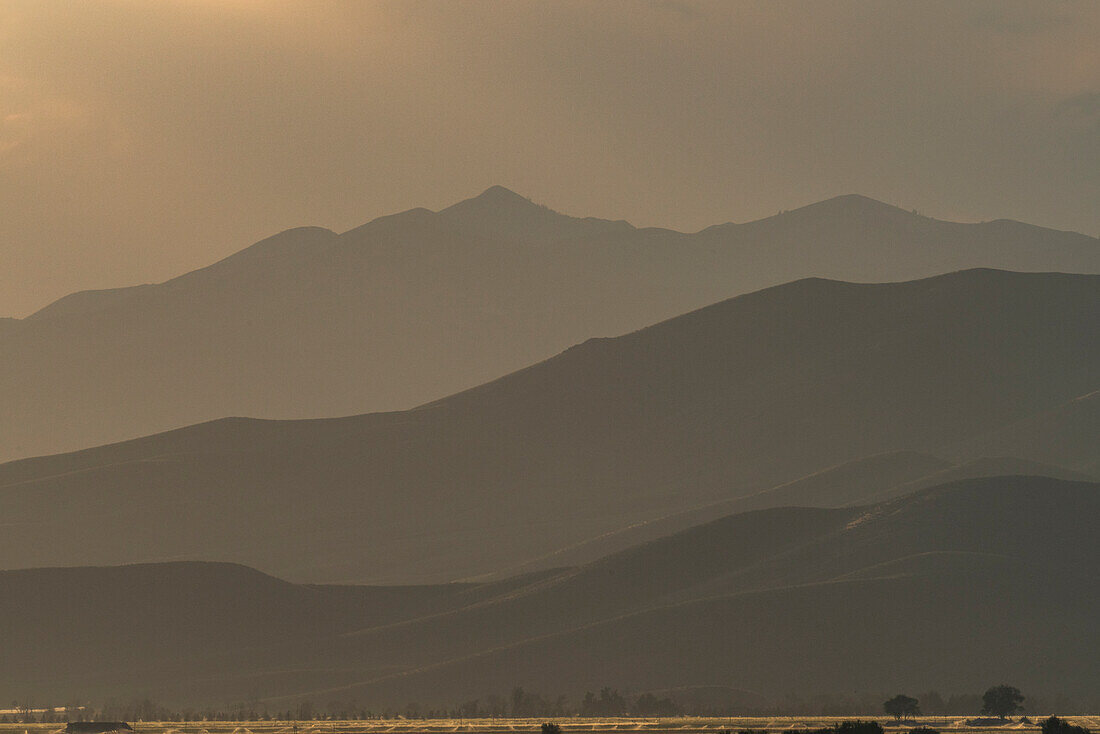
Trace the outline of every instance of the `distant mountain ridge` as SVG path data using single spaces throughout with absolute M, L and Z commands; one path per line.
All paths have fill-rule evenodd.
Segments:
M 728 297 L 808 276 L 863 281 L 899 281 L 973 267 L 1029 271 L 1100 272 L 1100 240 L 1006 221 L 975 224 L 941 222 L 858 196 L 842 196 L 754 222 L 714 226 L 692 234 L 560 214 L 498 186 L 480 195 L 437 212 L 419 208 L 377 219 L 340 235 L 316 226 L 287 230 L 211 265 L 160 284 L 72 294 L 19 321 L 0 321 L 0 460 L 73 450 L 231 415 L 277 418 L 321 417 L 410 408 L 481 383 L 546 358 L 584 339 L 621 334 Z
M 1100 485 L 1029 476 L 1005 476 L 957 481 L 867 506 L 833 509 L 777 508 L 730 515 L 634 546 L 586 564 L 491 584 L 385 587 L 296 585 L 229 563 L 176 563 L 104 568 L 59 568 L 0 572 L 0 623 L 6 636 L 0 684 L 13 695 L 43 700 L 126 698 L 139 694 L 172 704 L 192 705 L 252 699 L 277 711 L 299 700 L 354 702 L 376 710 L 416 701 L 428 706 L 448 706 L 518 686 L 552 696 L 563 692 L 575 703 L 585 691 L 611 685 L 627 692 L 709 686 L 754 691 L 753 706 L 771 707 L 793 689 L 806 696 L 836 691 L 926 690 L 979 691 L 993 679 L 1011 680 L 1032 694 L 1067 694 L 1087 708 L 1100 682 L 1093 655 L 1100 647 L 1094 604 L 1100 596 L 1100 541 L 1091 528 L 1100 509 Z
M 802 502 L 836 506 L 888 496 L 903 485 L 982 457 L 1012 457 L 1008 465 L 1070 477 L 1090 474 L 1100 446 L 1094 423 L 1069 417 L 1100 382 L 1100 345 L 1094 337 L 1100 306 L 1100 276 L 974 270 L 905 283 L 861 284 L 809 279 L 743 295 L 617 338 L 590 340 L 546 361 L 414 410 L 311 421 L 222 420 L 96 449 L 0 465 L 0 497 L 6 518 L 0 553 L 8 567 L 194 559 L 240 562 L 294 581 L 397 583 L 451 581 L 582 562 L 652 536 L 623 531 L 697 508 L 687 520 L 698 523 L 724 512 Z M 823 471 L 865 459 L 845 481 L 832 481 Z M 815 473 L 818 477 L 798 488 L 789 483 Z

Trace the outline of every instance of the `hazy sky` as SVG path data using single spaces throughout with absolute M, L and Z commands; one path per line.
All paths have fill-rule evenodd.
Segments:
M 977 220 L 1008 217 L 1100 236 L 1100 2 L 679 2 L 362 2 L 191 0 L 68 2 L 0 0 L 0 315 L 24 315 L 73 290 L 162 280 L 203 265 L 281 229 L 309 223 L 344 230 L 377 216 L 417 206 L 440 208 L 498 182 L 561 211 L 692 230 L 723 221 L 746 221 L 841 193 L 858 192 L 944 219 Z

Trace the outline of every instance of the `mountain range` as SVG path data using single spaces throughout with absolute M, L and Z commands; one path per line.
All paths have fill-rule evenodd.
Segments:
M 0 685 L 19 701 L 60 702 L 150 696 L 176 706 L 223 704 L 284 711 L 305 699 L 345 709 L 393 709 L 411 701 L 446 707 L 518 687 L 573 699 L 607 686 L 686 699 L 707 695 L 745 711 L 773 710 L 790 696 L 840 692 L 975 691 L 1001 681 L 1091 705 L 1100 686 L 1097 625 L 1100 495 L 1100 241 L 1008 221 L 968 225 L 938 221 L 857 196 L 841 197 L 759 221 L 686 234 L 560 214 L 498 187 L 442 211 L 410 210 L 339 235 L 317 227 L 287 231 L 202 270 L 156 285 L 72 294 L 23 320 L 0 319 L 0 457 L 0 473 Z
M 1100 537 L 1093 528 L 1100 511 L 1100 484 L 1032 476 L 1005 476 L 947 482 L 872 504 L 832 509 L 780 508 L 733 514 L 627 548 L 586 564 L 485 583 L 390 587 L 291 584 L 237 564 L 185 562 L 100 568 L 55 568 L 0 572 L 0 625 L 6 631 L 0 685 L 19 700 L 102 700 L 107 697 L 143 695 L 176 705 L 246 704 L 279 712 L 302 700 L 376 710 L 401 709 L 409 700 L 442 707 L 520 687 L 577 701 L 584 691 L 610 686 L 629 692 L 723 688 L 738 691 L 747 710 L 769 709 L 787 695 L 831 692 L 974 691 L 1005 679 L 1033 694 L 1064 694 L 1088 707 L 1100 684 L 1094 653 L 1100 648 L 1094 608 L 1100 595 Z
M 732 296 L 810 276 L 862 281 L 898 281 L 975 267 L 1029 271 L 1100 272 L 1100 240 L 1004 220 L 971 225 L 940 221 L 859 196 L 843 196 L 746 224 L 723 224 L 690 234 L 559 214 L 498 186 L 439 212 L 416 209 L 374 220 L 342 234 L 312 226 L 279 233 L 212 265 L 159 284 L 71 294 L 22 320 L 0 319 L 0 460 L 55 453 L 136 437 L 222 417 L 309 418 L 407 409 L 482 383 L 547 358 L 586 338 L 619 335 Z
M 589 340 L 543 362 L 413 410 L 320 420 L 224 419 L 117 444 L 0 465 L 1 555 L 7 568 L 191 560 L 234 561 L 295 582 L 319 583 L 426 583 L 493 578 L 586 562 L 645 540 L 740 510 L 799 504 L 827 507 L 867 504 L 945 479 L 1020 472 L 1070 479 L 1092 477 L 1098 465 L 1097 391 L 1100 362 L 1100 276 L 971 270 L 914 281 L 869 285 L 810 278 L 742 295 L 616 338 Z

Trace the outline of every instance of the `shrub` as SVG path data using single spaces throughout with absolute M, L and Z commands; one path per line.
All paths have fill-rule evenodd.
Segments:
M 1071 724 L 1065 720 L 1056 716 L 1052 716 L 1042 722 L 1041 726 L 1042 730 L 1042 734 L 1091 734 L 1087 728 L 1080 726 Z
M 561 727 L 556 723 L 550 722 L 546 722 L 541 725 L 541 730 L 542 734 L 561 734 Z

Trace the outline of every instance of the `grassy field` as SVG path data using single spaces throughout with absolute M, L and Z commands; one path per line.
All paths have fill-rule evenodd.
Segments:
M 294 722 L 288 721 L 192 722 L 140 722 L 132 724 L 135 731 L 144 734 L 347 734 L 391 732 L 395 734 L 425 732 L 482 732 L 489 734 L 504 732 L 535 732 L 546 719 L 499 719 L 439 719 Z M 857 717 L 749 717 L 715 718 L 689 717 L 659 718 L 555 719 L 565 732 L 651 731 L 656 732 L 714 732 L 725 729 L 739 730 L 748 729 L 782 732 L 786 730 L 819 728 Z M 1038 723 L 1030 725 L 1016 718 L 998 726 L 971 726 L 966 723 L 968 717 L 943 717 L 927 716 L 898 724 L 892 718 L 863 716 L 880 721 L 887 730 L 906 732 L 916 726 L 927 726 L 944 731 L 1038 731 Z M 54 734 L 65 729 L 62 724 L 0 724 L 0 734 Z M 1095 732 L 1100 731 L 1100 715 L 1064 717 Z M 1031 721 L 1040 722 L 1044 716 L 1033 715 Z

